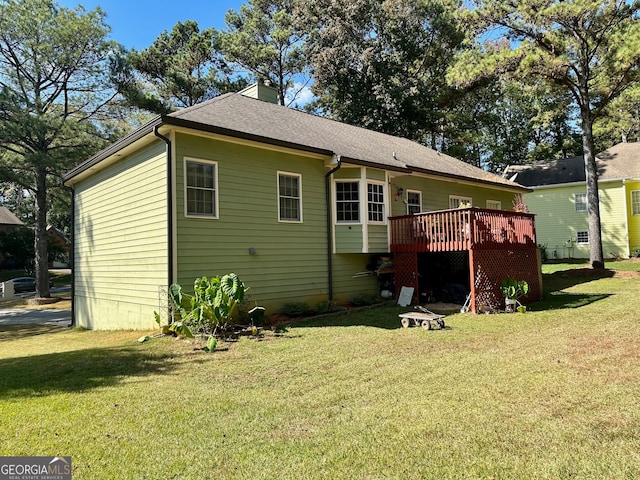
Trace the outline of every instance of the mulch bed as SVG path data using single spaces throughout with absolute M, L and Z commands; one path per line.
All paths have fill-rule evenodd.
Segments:
M 31 305 L 41 305 L 52 304 L 60 301 L 61 299 L 57 297 L 38 297 L 34 298 L 30 298 L 26 300 L 26 304 Z

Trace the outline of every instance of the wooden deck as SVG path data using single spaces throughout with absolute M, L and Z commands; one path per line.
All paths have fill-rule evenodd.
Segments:
M 461 209 L 438 211 L 389 218 L 391 252 L 434 252 L 505 249 L 512 250 L 520 248 L 535 248 L 535 223 L 533 214 L 494 210 L 473 207 Z
M 542 293 L 542 281 L 540 271 L 540 257 L 536 244 L 534 215 L 530 214 L 470 207 L 462 209 L 430 212 L 389 218 L 390 238 L 390 249 L 394 256 L 394 278 L 397 296 L 402 286 L 414 287 L 414 302 L 418 303 L 420 292 L 420 279 L 429 276 L 429 271 L 419 272 L 419 254 L 434 252 L 467 252 L 469 268 L 470 308 L 472 312 L 484 311 L 486 307 L 501 309 L 504 301 L 499 288 L 500 283 L 507 278 L 515 278 L 528 281 L 530 288 L 528 300 L 539 300 Z

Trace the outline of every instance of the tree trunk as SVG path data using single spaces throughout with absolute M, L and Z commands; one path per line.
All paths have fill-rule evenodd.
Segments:
M 36 215 L 35 238 L 35 267 L 36 289 L 36 297 L 44 298 L 50 296 L 49 284 L 48 261 L 47 233 L 46 170 L 43 166 L 37 169 L 36 178 Z
M 581 107 L 582 133 L 584 161 L 587 193 L 589 231 L 590 261 L 593 269 L 604 269 L 604 263 L 601 233 L 601 223 L 599 205 L 598 174 L 594 149 L 593 124 L 588 107 Z

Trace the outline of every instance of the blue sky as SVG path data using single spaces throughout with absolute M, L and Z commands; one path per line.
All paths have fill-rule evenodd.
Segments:
M 164 30 L 170 31 L 178 21 L 197 20 L 200 29 L 212 27 L 219 29 L 225 28 L 224 16 L 229 9 L 238 11 L 241 5 L 248 3 L 248 0 L 101 0 L 56 0 L 61 7 L 73 8 L 82 4 L 88 12 L 99 6 L 106 14 L 106 22 L 111 28 L 110 38 L 119 43 L 129 50 L 134 49 L 141 50 L 147 48 L 158 36 Z M 296 99 L 297 105 L 304 105 L 312 100 L 313 96 L 309 88 L 305 87 Z M 296 90 L 303 85 L 296 84 Z
M 201 29 L 212 27 L 220 29 L 225 28 L 224 15 L 230 9 L 237 10 L 247 1 L 237 0 L 180 0 L 176 1 L 160 0 L 57 0 L 60 6 L 72 8 L 80 4 L 88 10 L 92 10 L 99 6 L 107 13 L 106 22 L 111 28 L 111 39 L 123 44 L 127 49 L 135 48 L 139 50 L 147 48 L 164 29 L 170 31 L 178 21 L 195 20 Z

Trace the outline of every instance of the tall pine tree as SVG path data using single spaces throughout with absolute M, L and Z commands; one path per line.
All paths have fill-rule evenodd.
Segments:
M 604 268 L 599 205 L 598 180 L 595 156 L 593 128 L 594 121 L 603 115 L 606 107 L 640 77 L 640 23 L 637 19 L 640 6 L 639 1 L 613 0 L 596 1 L 590 0 L 477 0 L 465 16 L 471 34 L 478 40 L 477 48 L 463 52 L 459 56 L 456 66 L 449 72 L 449 79 L 453 85 L 465 85 L 489 76 L 535 78 L 563 89 L 570 95 L 579 114 L 587 185 L 589 225 L 590 259 L 593 268 Z M 486 50 L 480 42 L 489 34 L 503 35 L 511 42 L 512 48 Z
M 4 0 L 0 5 L 0 180 L 14 184 L 29 192 L 35 198 L 35 224 L 36 292 L 39 297 L 49 296 L 47 239 L 47 211 L 51 201 L 50 189 L 59 182 L 63 173 L 95 151 L 103 143 L 96 125 L 105 106 L 117 95 L 110 84 L 109 59 L 115 46 L 106 39 L 109 33 L 104 14 L 99 8 L 87 13 L 82 6 L 72 9 L 62 8 L 50 0 Z

